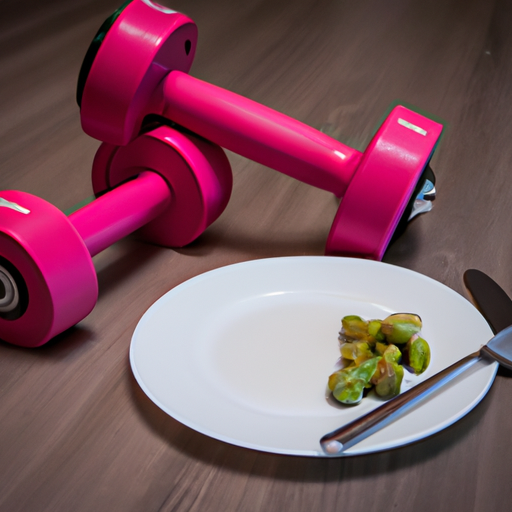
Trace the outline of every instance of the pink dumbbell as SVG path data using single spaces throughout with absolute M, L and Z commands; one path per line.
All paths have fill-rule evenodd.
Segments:
M 27 347 L 40 346 L 59 333 L 72 326 L 89 314 L 97 300 L 98 287 L 92 257 L 119 239 L 136 230 L 145 239 L 163 246 L 176 247 L 188 244 L 200 235 L 223 211 L 228 202 L 232 185 L 232 176 L 229 163 L 222 149 L 212 143 L 162 125 L 154 130 L 141 135 L 128 145 L 121 147 L 103 143 L 97 153 L 93 167 L 93 188 L 100 196 L 68 217 L 51 204 L 33 195 L 17 191 L 0 191 L 0 340 Z
M 392 111 L 363 153 L 352 149 L 308 126 L 250 100 L 187 75 L 196 50 L 197 30 L 193 21 L 184 15 L 147 0 L 134 0 L 125 4 L 102 24 L 87 53 L 79 77 L 77 93 L 83 130 L 97 139 L 118 145 L 124 145 L 137 136 L 147 116 L 162 116 L 234 152 L 314 186 L 331 192 L 343 199 L 332 226 L 327 242 L 326 253 L 331 254 L 358 256 L 380 260 L 401 219 L 407 221 L 416 197 L 421 191 L 426 179 L 425 172 L 442 130 L 442 125 L 399 105 Z

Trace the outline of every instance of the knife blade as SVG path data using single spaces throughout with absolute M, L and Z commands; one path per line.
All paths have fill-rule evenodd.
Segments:
M 393 420 L 427 396 L 462 373 L 484 357 L 495 361 L 512 370 L 512 315 L 506 316 L 507 311 L 512 311 L 512 301 L 506 293 L 488 276 L 479 271 L 472 270 L 469 274 L 468 280 L 471 284 L 471 293 L 479 305 L 492 330 L 500 330 L 490 341 L 479 350 L 467 356 L 426 380 L 395 397 L 369 413 L 336 430 L 325 435 L 320 440 L 320 444 L 325 454 L 329 456 L 340 456 L 345 449 L 357 443 L 386 424 Z M 493 304 L 498 310 L 499 314 L 493 311 Z
M 504 290 L 490 277 L 482 271 L 475 269 L 469 269 L 464 274 L 463 279 L 466 287 L 471 295 L 472 301 L 487 321 L 495 334 L 501 331 L 512 324 L 512 301 Z

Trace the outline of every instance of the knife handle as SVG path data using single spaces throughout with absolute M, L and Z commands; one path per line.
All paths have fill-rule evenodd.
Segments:
M 482 356 L 480 350 L 467 356 L 424 381 L 397 396 L 365 415 L 332 432 L 325 435 L 320 439 L 320 444 L 325 454 L 331 456 L 339 456 L 344 450 L 357 443 L 385 425 L 445 384 L 450 381 L 480 360 Z

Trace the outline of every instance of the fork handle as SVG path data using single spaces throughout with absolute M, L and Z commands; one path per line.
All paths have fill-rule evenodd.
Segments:
M 465 371 L 481 359 L 482 355 L 480 350 L 467 356 L 429 378 L 381 405 L 367 414 L 323 436 L 320 440 L 320 444 L 325 454 L 331 456 L 340 456 L 343 451 L 357 443 L 388 423 L 418 402 L 431 394 L 440 387 Z

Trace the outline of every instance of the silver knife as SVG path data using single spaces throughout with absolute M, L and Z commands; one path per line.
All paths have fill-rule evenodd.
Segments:
M 481 271 L 474 269 L 469 269 L 464 274 L 464 283 L 470 294 L 473 302 L 487 321 L 491 328 L 495 334 L 499 332 L 512 324 L 512 301 L 504 290 L 490 277 Z
M 512 316 L 506 316 L 507 311 L 512 314 L 512 301 L 504 291 L 488 276 L 479 271 L 471 270 L 465 277 L 465 282 L 469 283 L 470 291 L 478 307 L 491 326 L 494 332 L 499 331 L 490 341 L 476 352 L 472 353 L 433 376 L 385 403 L 367 414 L 338 429 L 323 436 L 320 440 L 320 444 L 325 454 L 329 456 L 339 456 L 348 448 L 356 444 L 415 405 L 420 401 L 448 382 L 483 358 L 494 360 L 507 368 L 512 369 Z M 500 313 L 493 312 L 493 303 Z

